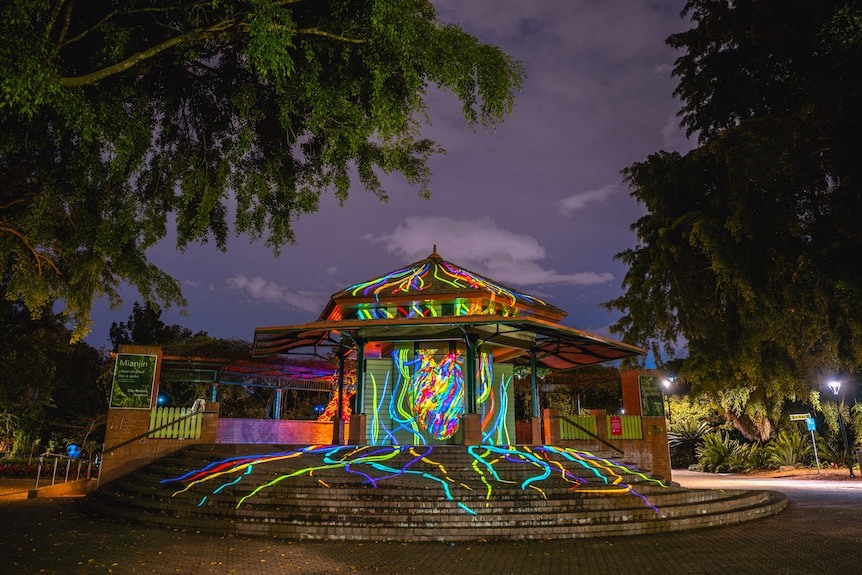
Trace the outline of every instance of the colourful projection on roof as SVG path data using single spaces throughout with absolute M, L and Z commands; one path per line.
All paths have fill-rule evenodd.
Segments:
M 520 300 L 532 304 L 547 305 L 544 301 L 506 288 L 444 261 L 426 261 L 416 266 L 404 268 L 375 279 L 348 287 L 345 291 L 354 296 L 373 296 L 379 300 L 380 295 L 402 295 L 423 292 L 432 286 L 435 281 L 445 284 L 457 290 L 470 289 L 486 291 L 494 297 L 502 297 L 512 305 Z
M 588 452 L 565 448 L 546 446 L 531 448 L 520 446 L 470 446 L 467 451 L 472 457 L 472 476 L 452 477 L 440 462 L 433 459 L 434 447 L 368 446 L 310 446 L 291 451 L 234 457 L 215 462 L 177 477 L 162 480 L 161 484 L 180 483 L 186 486 L 174 492 L 173 496 L 209 485 L 209 493 L 201 495 L 198 506 L 204 506 L 209 496 L 242 482 L 251 483 L 249 492 L 237 500 L 237 508 L 281 482 L 299 477 L 318 475 L 318 484 L 329 487 L 320 477 L 322 473 L 342 472 L 362 477 L 362 482 L 376 489 L 383 481 L 395 481 L 403 475 L 427 481 L 429 487 L 437 487 L 446 499 L 454 502 L 467 513 L 476 514 L 476 510 L 458 499 L 457 495 L 480 491 L 486 501 L 493 499 L 495 487 L 501 484 L 518 484 L 523 491 L 531 490 L 546 498 L 543 486 L 554 479 L 562 479 L 571 491 L 632 495 L 642 500 L 646 506 L 658 512 L 648 499 L 622 480 L 625 474 L 635 475 L 646 481 L 665 487 L 661 482 L 613 460 L 598 457 Z M 298 459 L 295 468 L 274 477 L 268 468 L 290 459 Z M 434 490 L 428 490 L 429 500 L 438 497 Z M 255 480 L 266 479 L 255 486 Z M 303 457 L 308 464 L 301 463 Z
M 443 308 L 439 302 L 434 303 L 424 302 L 414 302 L 409 304 L 401 305 L 384 304 L 379 305 L 360 304 L 356 309 L 356 318 L 362 320 L 380 320 L 402 318 L 429 318 L 440 317 L 444 315 Z M 459 297 L 451 306 L 451 311 L 449 315 L 458 316 L 496 315 L 504 317 L 515 317 L 519 315 L 518 310 L 498 302 L 479 303 Z

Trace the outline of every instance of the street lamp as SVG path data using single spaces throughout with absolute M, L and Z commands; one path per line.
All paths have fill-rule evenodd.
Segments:
M 853 464 L 850 458 L 850 452 L 848 439 L 842 413 L 844 405 L 843 396 L 840 405 L 838 401 L 838 394 L 841 387 L 841 383 L 837 381 L 828 382 L 828 386 L 835 396 L 836 404 L 838 408 L 838 421 L 842 434 L 845 450 L 845 461 L 848 465 L 850 478 L 855 477 L 853 471 Z
M 671 424 L 672 422 L 671 410 L 669 396 L 668 394 L 670 385 L 671 385 L 673 378 L 668 378 L 663 380 L 663 385 L 666 391 L 665 395 L 665 399 L 667 406 L 667 412 L 668 424 Z

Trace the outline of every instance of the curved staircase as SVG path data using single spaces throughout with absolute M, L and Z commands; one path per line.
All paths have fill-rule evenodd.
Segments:
M 271 445 L 192 445 L 113 482 L 88 495 L 87 502 L 99 512 L 111 516 L 182 529 L 300 539 L 450 541 L 490 539 L 564 539 L 674 531 L 738 523 L 781 512 L 788 504 L 783 494 L 766 491 L 690 490 L 671 484 L 614 461 L 608 455 L 550 446 L 384 446 L 277 446 Z

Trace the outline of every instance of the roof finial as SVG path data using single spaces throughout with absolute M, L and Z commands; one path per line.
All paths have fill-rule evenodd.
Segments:
M 440 260 L 442 259 L 438 253 L 437 254 L 436 244 L 434 244 L 432 253 L 429 257 L 428 259 L 433 259 Z

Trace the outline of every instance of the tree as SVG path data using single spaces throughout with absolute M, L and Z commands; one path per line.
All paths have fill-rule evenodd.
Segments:
M 76 435 L 70 429 L 92 428 L 107 413 L 108 391 L 106 372 L 109 368 L 107 354 L 93 348 L 84 342 L 70 343 L 71 331 L 63 325 L 59 315 L 44 309 L 37 319 L 20 303 L 0 297 L 0 421 L 4 422 L 1 435 L 14 437 L 13 451 L 19 455 L 31 453 L 39 445 L 47 446 L 51 437 Z
M 687 154 L 660 152 L 623 170 L 624 178 L 648 213 L 633 225 L 639 245 L 616 256 L 630 267 L 623 281 L 626 294 L 604 305 L 624 312 L 614 328 L 626 341 L 650 347 L 658 357 L 675 355 L 680 341 L 688 348 L 683 373 L 696 392 L 709 392 L 718 399 L 747 437 L 767 438 L 786 398 L 806 397 L 808 385 L 822 385 L 824 373 L 859 373 L 862 362 L 862 271 L 858 264 L 862 234 L 857 218 L 862 211 L 862 146 L 858 137 L 862 124 L 862 6 L 858 1 L 786 2 L 690 0 L 683 11 L 695 24 L 690 30 L 670 36 L 668 44 L 685 52 L 676 60 L 677 94 L 682 100 L 681 122 L 698 140 L 698 147 Z
M 87 333 L 93 296 L 106 297 L 115 306 L 120 304 L 118 285 L 132 283 L 146 303 L 183 304 L 179 283 L 147 260 L 145 251 L 175 227 L 178 247 L 211 240 L 223 250 L 230 228 L 276 250 L 293 241 L 292 221 L 317 209 L 320 194 L 330 189 L 343 204 L 354 179 L 383 201 L 387 199 L 379 174 L 400 173 L 427 197 L 428 157 L 443 150 L 420 134 L 426 90 L 435 85 L 459 97 L 467 124 L 491 128 L 510 114 L 523 74 L 521 65 L 493 46 L 482 43 L 456 26 L 441 23 L 429 0 L 134 0 L 126 1 L 11 0 L 0 5 L 0 220 L 0 270 L 9 274 L 8 297 L 22 301 L 33 314 L 60 299 L 79 339 Z
M 199 336 L 206 337 L 206 332 L 193 333 L 192 330 L 178 324 L 167 325 L 161 319 L 162 310 L 149 303 L 142 305 L 138 302 L 134 302 L 132 311 L 127 322 L 113 322 L 109 330 L 109 336 L 115 352 L 122 344 L 153 345 L 178 344 L 190 341 Z

